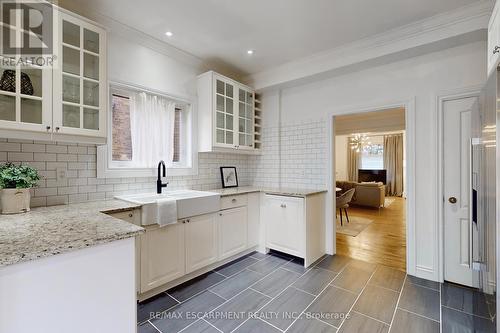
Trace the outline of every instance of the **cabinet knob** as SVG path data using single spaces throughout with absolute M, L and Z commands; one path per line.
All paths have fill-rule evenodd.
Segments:
M 51 128 L 51 126 L 46 126 L 46 130 L 49 131 Z
M 58 131 L 60 130 L 60 127 L 55 127 L 55 130 Z
M 495 46 L 494 51 L 493 49 L 493 54 L 499 53 L 500 51 L 500 46 Z
M 236 203 L 237 201 L 234 197 L 232 200 L 232 203 Z
M 133 217 L 133 214 L 131 213 L 130 212 L 128 216 L 130 217 Z
M 281 204 L 281 208 L 286 208 L 286 204 Z
M 187 222 L 184 220 L 181 222 L 184 224 Z

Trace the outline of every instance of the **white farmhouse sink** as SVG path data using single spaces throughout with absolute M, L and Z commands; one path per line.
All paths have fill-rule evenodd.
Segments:
M 117 196 L 114 198 L 121 200 L 142 205 L 141 214 L 141 221 L 142 225 L 156 224 L 157 206 L 157 201 L 164 198 L 173 198 L 177 200 L 177 217 L 180 219 L 220 211 L 220 194 L 212 192 L 189 190 L 177 190 L 175 191 L 166 191 L 161 194 L 151 193 L 136 194 Z

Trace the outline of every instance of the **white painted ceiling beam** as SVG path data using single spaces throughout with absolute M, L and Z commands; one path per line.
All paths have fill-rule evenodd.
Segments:
M 450 47 L 460 43 L 466 43 L 485 38 L 485 33 L 492 10 L 492 2 L 487 0 L 477 2 L 450 12 L 441 14 L 377 35 L 336 48 L 294 61 L 286 63 L 280 66 L 248 76 L 244 81 L 258 90 L 263 90 L 285 86 L 294 85 L 316 79 L 325 73 L 346 72 L 341 69 L 355 70 L 357 64 L 364 65 L 375 59 L 380 63 L 380 59 L 386 57 L 394 61 L 421 54 L 424 50 L 428 53 L 443 47 Z

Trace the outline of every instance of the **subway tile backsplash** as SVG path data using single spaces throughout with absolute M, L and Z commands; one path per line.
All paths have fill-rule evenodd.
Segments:
M 0 162 L 6 162 L 23 163 L 31 165 L 39 170 L 42 179 L 37 187 L 33 189 L 31 203 L 32 207 L 43 206 L 108 199 L 121 194 L 151 192 L 156 190 L 156 177 L 140 178 L 115 178 L 97 179 L 96 174 L 96 163 L 97 149 L 95 145 L 44 142 L 24 140 L 0 139 Z M 209 190 L 221 187 L 220 173 L 219 166 L 236 166 L 238 171 L 238 178 L 241 186 L 249 185 L 248 160 L 250 156 L 237 154 L 199 153 L 199 166 L 198 175 L 188 176 L 166 177 L 169 184 L 168 189 L 186 189 Z M 56 169 L 65 169 L 67 177 L 58 181 Z
M 239 186 L 250 185 L 268 187 L 323 189 L 327 187 L 327 124 L 326 120 L 313 120 L 305 122 L 282 124 L 280 132 L 278 127 L 263 127 L 262 155 L 247 155 L 223 153 L 199 153 L 198 175 L 189 176 L 167 177 L 170 189 L 186 189 L 209 190 L 221 188 L 219 166 L 237 166 Z M 115 178 L 97 179 L 96 174 L 96 163 L 97 149 L 95 145 L 33 141 L 26 140 L 0 139 L 0 162 L 26 163 L 38 169 L 42 177 L 38 187 L 32 190 L 32 207 L 109 199 L 116 195 L 156 191 L 156 177 L 142 178 Z M 66 169 L 67 179 L 57 179 L 56 169 Z

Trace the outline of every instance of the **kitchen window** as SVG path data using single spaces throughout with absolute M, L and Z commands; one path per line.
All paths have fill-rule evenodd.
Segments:
M 165 95 L 143 90 L 120 86 L 110 86 L 110 99 L 108 135 L 108 144 L 106 148 L 106 156 L 98 157 L 98 177 L 132 177 L 153 176 L 159 161 L 164 160 L 168 168 L 168 175 L 188 175 L 193 174 L 193 167 L 196 163 L 195 157 L 192 153 L 191 107 L 189 103 L 171 98 Z

